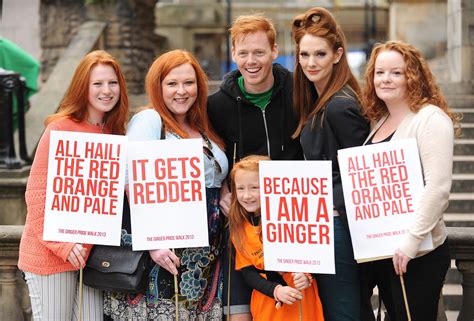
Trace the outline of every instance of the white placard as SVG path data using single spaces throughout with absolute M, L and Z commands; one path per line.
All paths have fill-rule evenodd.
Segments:
M 126 148 L 128 139 L 124 136 L 76 132 L 58 131 L 53 130 L 50 134 L 48 169 L 44 229 L 43 236 L 44 240 L 93 244 L 120 245 L 126 161 Z
M 334 255 L 333 205 L 331 161 L 261 161 L 259 166 L 262 225 L 265 270 L 279 271 L 323 273 L 335 274 Z
M 406 139 L 346 149 L 338 150 L 338 158 L 343 186 L 345 203 L 354 251 L 355 259 L 360 262 L 376 260 L 393 256 L 394 252 L 405 237 L 408 229 L 415 219 L 417 209 L 424 187 L 421 167 L 417 145 L 415 139 Z M 420 250 L 427 250 L 433 248 L 431 236 L 429 233 L 420 246 Z
M 128 158 L 129 178 L 129 197 L 131 209 L 131 218 L 133 241 L 133 250 L 138 250 L 208 246 L 208 228 L 203 159 L 202 139 L 180 139 L 178 140 L 162 140 L 135 142 L 129 142 Z

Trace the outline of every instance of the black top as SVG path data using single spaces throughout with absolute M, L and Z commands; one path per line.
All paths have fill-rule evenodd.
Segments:
M 395 131 L 386 138 L 384 140 L 377 142 L 374 143 L 373 140 L 373 138 L 378 130 L 370 137 L 370 138 L 366 143 L 365 145 L 369 145 L 381 143 L 385 142 L 389 142 L 392 138 L 395 132 Z
M 298 139 L 292 139 L 291 136 L 296 129 L 298 121 L 293 109 L 292 98 L 292 74 L 279 64 L 273 64 L 274 85 L 271 98 L 264 111 L 246 99 L 238 86 L 238 79 L 242 74 L 237 70 L 233 71 L 226 75 L 218 92 L 211 95 L 208 100 L 208 113 L 212 126 L 220 137 L 224 139 L 230 170 L 232 167 L 235 153 L 235 161 L 251 154 L 266 155 L 275 160 L 286 160 L 303 159 L 302 151 Z
M 333 196 L 334 206 L 348 228 L 343 194 L 341 177 L 337 157 L 337 150 L 357 146 L 362 146 L 370 131 L 369 121 L 362 116 L 360 103 L 358 101 L 354 92 L 349 86 L 345 86 L 331 98 L 325 108 L 307 121 L 302 131 L 300 140 L 306 160 L 332 160 Z
M 274 290 L 277 285 L 281 285 L 285 286 L 287 285 L 282 276 L 278 272 L 272 271 L 266 271 L 258 270 L 255 266 L 251 265 L 241 269 L 242 275 L 247 285 L 252 288 L 260 292 L 269 297 L 274 298 L 273 294 Z M 260 221 L 260 216 L 254 217 L 250 222 L 253 226 L 258 226 Z M 266 279 L 259 273 L 263 273 L 266 275 L 267 279 Z

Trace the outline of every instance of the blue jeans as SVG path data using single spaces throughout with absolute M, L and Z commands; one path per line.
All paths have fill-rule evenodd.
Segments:
M 323 307 L 325 321 L 361 321 L 360 285 L 358 265 L 354 258 L 352 245 L 349 232 L 340 217 L 334 217 L 335 260 L 336 274 L 319 274 L 315 275 L 318 284 L 319 294 Z

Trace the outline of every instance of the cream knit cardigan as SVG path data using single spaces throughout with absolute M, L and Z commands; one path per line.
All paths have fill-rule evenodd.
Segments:
M 447 236 L 447 230 L 442 216 L 447 207 L 452 180 L 454 133 L 453 123 L 449 116 L 438 107 L 433 105 L 426 105 L 416 113 L 411 112 L 403 119 L 391 140 L 411 138 L 416 138 L 420 156 L 425 184 L 420 203 L 415 211 L 416 218 L 407 235 L 399 247 L 403 253 L 412 258 L 428 253 L 419 251 L 419 246 L 428 233 L 432 235 L 434 249 L 443 244 Z M 383 124 L 388 114 L 378 121 L 368 137 L 372 137 L 373 133 Z

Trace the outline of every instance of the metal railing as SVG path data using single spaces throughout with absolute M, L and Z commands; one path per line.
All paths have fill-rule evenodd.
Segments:
M 13 169 L 21 167 L 24 162 L 29 163 L 30 160 L 27 154 L 25 135 L 25 80 L 17 73 L 6 70 L 0 70 L 0 168 Z M 14 132 L 16 127 L 18 127 L 19 139 L 20 158 L 18 158 L 15 149 Z M 14 106 L 17 106 L 15 114 Z

